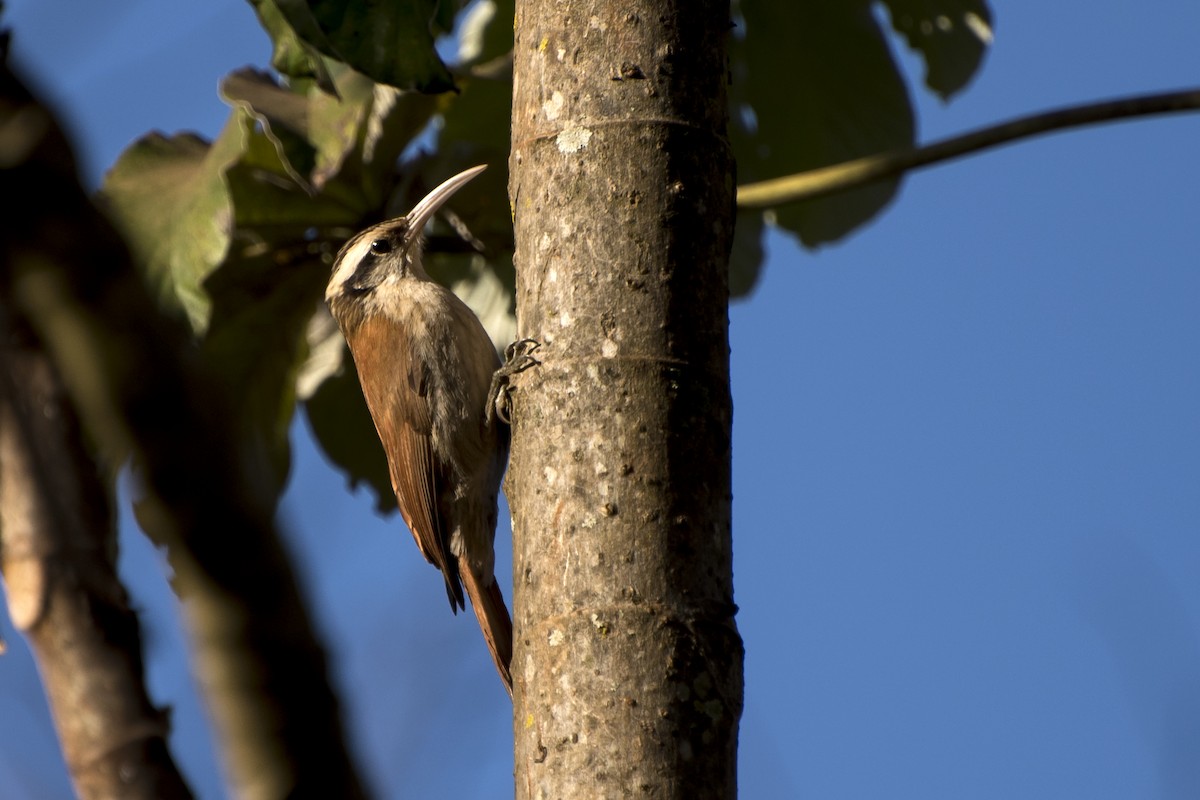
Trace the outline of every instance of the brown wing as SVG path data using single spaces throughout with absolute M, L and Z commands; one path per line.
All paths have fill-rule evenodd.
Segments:
M 452 609 L 465 608 L 463 592 L 454 560 L 449 552 L 448 538 L 438 514 L 439 485 L 445 482 L 441 465 L 434 459 L 431 441 L 431 414 L 428 399 L 427 365 L 413 359 L 411 350 L 397 326 L 381 317 L 366 319 L 354 334 L 351 347 L 366 400 L 387 457 L 392 485 L 402 514 L 422 554 L 443 573 Z

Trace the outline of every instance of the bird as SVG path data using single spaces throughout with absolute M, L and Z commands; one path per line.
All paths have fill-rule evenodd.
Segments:
M 390 479 L 400 511 L 424 558 L 441 571 L 452 611 L 456 614 L 469 600 L 499 675 L 511 697 L 512 622 L 493 569 L 498 495 L 508 456 L 510 434 L 505 413 L 494 414 L 500 359 L 479 318 L 461 299 L 429 277 L 423 264 L 424 226 L 450 197 L 487 167 L 483 164 L 456 174 L 425 195 L 408 214 L 370 226 L 345 242 L 335 258 L 325 297 L 354 360 L 364 398 L 387 458 Z

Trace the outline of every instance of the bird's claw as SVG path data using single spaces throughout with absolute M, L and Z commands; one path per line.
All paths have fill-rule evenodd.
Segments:
M 487 409 L 487 421 L 489 425 L 497 418 L 506 424 L 511 424 L 511 377 L 541 362 L 532 355 L 541 347 L 541 343 L 531 338 L 525 338 L 511 343 L 505 347 L 505 363 L 494 373 L 491 384 Z
M 531 355 L 541 347 L 541 343 L 531 338 L 524 338 L 508 344 L 505 349 L 505 364 L 500 368 L 500 372 L 505 372 L 509 375 L 515 374 L 541 362 Z

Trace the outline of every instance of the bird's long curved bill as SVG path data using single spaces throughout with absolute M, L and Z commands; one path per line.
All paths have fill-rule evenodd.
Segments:
M 480 165 L 465 170 L 446 180 L 430 192 L 416 204 L 408 214 L 408 227 L 410 231 L 420 232 L 432 216 L 450 197 L 467 183 L 486 169 L 488 165 Z

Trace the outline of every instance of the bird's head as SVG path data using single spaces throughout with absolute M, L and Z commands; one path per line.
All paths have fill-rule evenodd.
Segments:
M 348 240 L 336 256 L 325 296 L 335 317 L 340 321 L 355 308 L 364 312 L 380 287 L 395 284 L 406 279 L 429 280 L 422 263 L 422 238 L 424 227 L 441 206 L 456 192 L 485 169 L 487 165 L 480 165 L 466 170 L 446 180 L 420 200 L 408 214 L 369 227 Z

